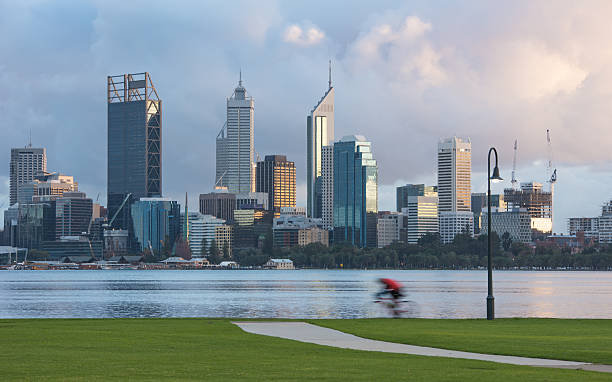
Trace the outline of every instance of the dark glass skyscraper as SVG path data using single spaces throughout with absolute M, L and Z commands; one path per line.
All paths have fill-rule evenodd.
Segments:
M 268 206 L 270 210 L 274 212 L 274 217 L 279 217 L 281 207 L 296 207 L 296 171 L 294 162 L 287 160 L 286 156 L 282 155 L 266 155 L 264 161 L 257 162 L 256 175 L 256 192 L 264 192 L 268 194 Z
M 127 229 L 131 231 L 130 204 L 142 197 L 158 197 L 162 196 L 161 158 L 162 138 L 161 134 L 162 116 L 162 103 L 148 73 L 108 76 L 108 90 L 107 94 L 108 108 L 108 187 L 108 214 L 111 219 L 127 197 L 127 202 L 113 223 L 113 228 Z
M 335 143 L 333 151 L 334 159 L 334 196 L 333 201 L 334 239 L 336 243 L 347 243 L 362 247 L 376 247 L 376 228 L 378 207 L 377 190 L 377 164 L 371 150 L 371 143 L 366 141 L 364 136 L 348 136 Z

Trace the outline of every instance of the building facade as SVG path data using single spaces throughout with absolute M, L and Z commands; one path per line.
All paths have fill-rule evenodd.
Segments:
M 210 215 L 228 221 L 233 221 L 234 211 L 237 205 L 236 194 L 225 192 L 219 192 L 222 190 L 215 190 L 218 192 L 213 192 L 206 194 L 200 194 L 199 199 L 199 210 L 201 214 Z
M 253 192 L 254 168 L 253 158 L 254 154 L 254 99 L 247 94 L 240 77 L 239 83 L 231 97 L 227 99 L 226 122 L 216 139 L 216 171 L 215 186 L 226 187 L 230 193 L 242 193 Z
M 150 245 L 154 251 L 160 252 L 166 243 L 171 249 L 175 242 L 179 237 L 181 232 L 180 207 L 179 203 L 166 198 L 142 198 L 134 202 L 131 207 L 131 216 L 133 220 L 133 226 L 135 238 L 139 245 L 139 249 L 142 251 L 148 250 Z M 165 242 L 169 239 L 169 243 Z
M 390 213 L 379 215 L 377 222 L 377 244 L 378 248 L 383 248 L 400 241 L 400 233 L 403 228 L 404 217 L 401 213 L 393 212 Z
M 487 193 L 472 193 L 471 200 L 471 208 L 474 215 L 474 234 L 480 234 L 482 225 L 481 217 L 481 213 L 487 211 L 488 199 Z M 503 194 L 491 194 L 491 207 L 495 208 L 499 211 L 506 211 L 507 209 Z
M 406 200 L 406 207 L 402 209 L 402 214 L 407 216 L 406 233 L 406 242 L 409 244 L 417 244 L 420 238 L 427 234 L 435 234 L 439 233 L 438 203 L 438 199 L 437 195 L 428 194 L 430 196 L 409 196 Z
M 541 234 L 542 238 L 553 232 L 552 231 L 553 196 L 551 192 L 544 191 L 541 183 L 533 182 L 528 183 L 521 183 L 520 190 L 508 189 L 504 189 L 504 200 L 506 204 L 506 210 L 511 211 L 517 209 L 525 209 L 532 219 L 532 227 Z
M 11 149 L 11 154 L 9 166 L 9 201 L 11 206 L 20 201 L 21 186 L 32 182 L 37 175 L 46 172 L 47 168 L 46 148 L 32 148 L 30 144 L 27 148 L 15 148 Z M 31 203 L 31 199 L 25 201 Z
M 22 184 L 18 202 L 21 204 L 31 203 L 40 197 L 53 196 L 61 196 L 67 192 L 78 192 L 78 183 L 74 181 L 74 176 L 63 175 L 56 173 L 49 173 L 43 172 L 38 174 L 32 182 L 23 185 Z
M 442 243 L 447 244 L 453 242 L 456 235 L 466 233 L 473 237 L 474 216 L 471 211 L 460 211 L 456 212 L 439 212 L 439 229 L 440 239 Z
M 333 149 L 333 145 L 322 146 L 322 162 L 320 182 L 321 184 L 321 217 L 323 220 L 323 227 L 328 230 L 333 230 L 333 216 L 334 178 Z
M 612 244 L 612 199 L 602 206 L 602 213 L 598 220 L 599 236 L 599 244 Z
M 204 257 L 213 241 L 216 241 L 216 227 L 220 226 L 225 224 L 225 220 L 217 218 L 211 215 L 205 215 L 198 212 L 189 212 L 188 220 L 189 228 L 189 245 L 193 258 Z M 182 218 L 184 222 L 184 214 Z
M 286 247 L 303 246 L 314 243 L 320 243 L 326 246 L 329 244 L 329 235 L 328 231 L 321 228 L 321 219 L 308 218 L 302 215 L 283 215 L 273 220 L 273 245 L 276 247 Z
M 55 197 L 56 213 L 56 231 L 55 236 L 57 240 L 64 236 L 80 236 L 84 234 L 89 234 L 90 223 L 92 219 L 93 211 L 93 203 L 92 199 L 86 197 L 86 194 L 81 192 L 65 192 L 61 197 Z
M 286 160 L 286 156 L 280 155 L 266 155 L 264 161 L 257 162 L 256 181 L 256 191 L 259 192 L 267 193 L 268 197 L 268 205 L 270 210 L 273 211 L 276 217 L 280 216 L 280 209 L 283 207 L 296 207 L 296 174 L 294 162 Z
M 599 217 L 578 217 L 574 218 L 568 218 L 568 231 L 570 235 L 575 235 L 579 232 L 583 232 L 585 238 L 592 239 L 596 242 L 599 242 Z
M 396 211 L 401 212 L 404 208 L 408 207 L 408 198 L 412 196 L 433 196 L 437 197 L 438 195 L 436 186 L 426 186 L 423 184 L 406 184 L 405 186 L 401 186 L 396 188 Z
M 338 243 L 342 242 L 362 247 L 376 247 L 377 233 L 376 229 L 378 206 L 378 185 L 377 178 L 378 168 L 372 152 L 371 145 L 363 136 L 347 136 L 334 144 L 334 196 L 333 200 L 334 242 Z
M 322 173 L 322 152 L 324 146 L 332 145 L 334 141 L 334 88 L 331 82 L 331 62 L 328 89 L 307 117 L 307 213 L 309 217 L 316 218 L 322 218 L 322 186 L 320 180 Z
M 496 233 L 500 238 L 507 232 L 510 236 L 513 242 L 532 243 L 532 236 L 531 217 L 526 209 L 517 209 L 510 211 L 505 211 L 492 208 L 491 219 L 491 230 Z M 482 213 L 482 223 L 481 234 L 488 234 L 488 213 Z
M 250 192 L 246 193 L 236 194 L 236 210 L 245 209 L 260 209 L 269 210 L 269 200 L 267 192 Z
M 109 216 L 113 217 L 123 203 L 124 205 L 113 223 L 113 228 L 126 229 L 131 233 L 130 203 L 140 198 L 161 197 L 162 193 L 162 103 L 148 73 L 144 73 L 109 76 L 107 80 L 108 123 L 107 178 L 107 200 Z

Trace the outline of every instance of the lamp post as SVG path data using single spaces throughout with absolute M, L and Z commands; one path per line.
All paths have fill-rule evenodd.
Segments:
M 493 147 L 491 147 L 488 153 L 488 198 L 487 202 L 488 208 L 488 229 L 487 233 L 488 237 L 488 294 L 486 299 L 487 307 L 487 320 L 494 320 L 494 302 L 492 276 L 492 253 L 491 236 L 492 232 L 491 227 L 492 227 L 491 220 L 492 222 L 491 211 L 491 182 L 497 183 L 503 180 L 500 176 L 498 165 L 498 157 L 497 150 Z M 491 152 L 495 152 L 495 166 L 492 175 L 491 172 Z

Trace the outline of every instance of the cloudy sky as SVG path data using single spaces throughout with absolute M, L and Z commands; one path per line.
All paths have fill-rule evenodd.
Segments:
M 47 147 L 49 169 L 74 175 L 85 193 L 106 203 L 106 76 L 149 71 L 163 101 L 163 194 L 182 200 L 185 191 L 189 192 L 191 208 L 196 208 L 197 194 L 210 191 L 214 178 L 214 139 L 225 118 L 225 100 L 236 86 L 240 67 L 247 90 L 255 99 L 255 147 L 259 154 L 286 154 L 297 166 L 299 204 L 305 204 L 305 155 L 306 115 L 327 88 L 327 60 L 333 60 L 333 80 L 336 91 L 336 138 L 359 132 L 372 141 L 380 176 L 380 209 L 395 208 L 394 186 L 410 182 L 434 183 L 437 139 L 454 135 L 471 137 L 473 150 L 473 192 L 486 190 L 486 152 L 491 145 L 499 149 L 502 177 L 511 179 L 513 140 L 519 139 L 517 175 L 520 181 L 546 181 L 546 128 L 551 130 L 553 159 L 558 172 L 555 199 L 555 232 L 565 231 L 566 217 L 597 215 L 603 202 L 612 197 L 611 151 L 612 91 L 612 1 L 472 1 L 468 2 L 396 1 L 195 1 L 191 2 L 131 1 L 0 1 L 0 161 L 0 206 L 8 204 L 8 165 L 11 147 L 25 146 L 31 129 L 33 145 Z

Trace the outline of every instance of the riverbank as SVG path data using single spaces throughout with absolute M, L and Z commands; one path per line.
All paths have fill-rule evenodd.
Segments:
M 3 380 L 24 380 L 35 379 L 52 380 L 225 380 L 310 381 L 333 380 L 369 381 L 373 380 L 482 381 L 496 380 L 511 381 L 539 380 L 556 381 L 573 381 L 577 380 L 610 381 L 610 375 L 595 372 L 515 366 L 480 361 L 346 350 L 245 333 L 226 319 L 26 319 L 22 320 L 0 320 L 0 337 L 5 350 L 0 360 Z M 608 328 L 612 322 L 601 320 L 555 320 L 560 337 L 544 335 L 541 342 L 524 343 L 524 348 L 534 352 L 555 347 L 569 359 L 578 351 L 592 363 L 610 356 L 604 349 L 597 347 L 590 353 L 582 353 L 581 342 L 586 338 L 576 335 L 583 328 L 595 336 L 599 334 L 602 342 L 610 341 Z M 445 335 L 449 344 L 463 344 L 471 337 L 487 342 L 494 331 L 503 329 L 512 333 L 518 321 L 524 330 L 538 332 L 544 326 L 541 320 L 524 319 L 520 320 L 500 320 L 493 323 L 482 320 L 447 320 L 454 323 L 454 328 L 448 327 Z M 362 330 L 373 330 L 371 336 L 381 335 L 375 328 L 387 328 L 391 333 L 399 328 L 418 333 L 428 321 L 431 328 L 440 325 L 440 320 L 411 320 L 341 320 L 311 321 L 325 326 L 355 324 Z M 521 343 L 524 336 L 519 332 L 512 334 L 516 344 Z

